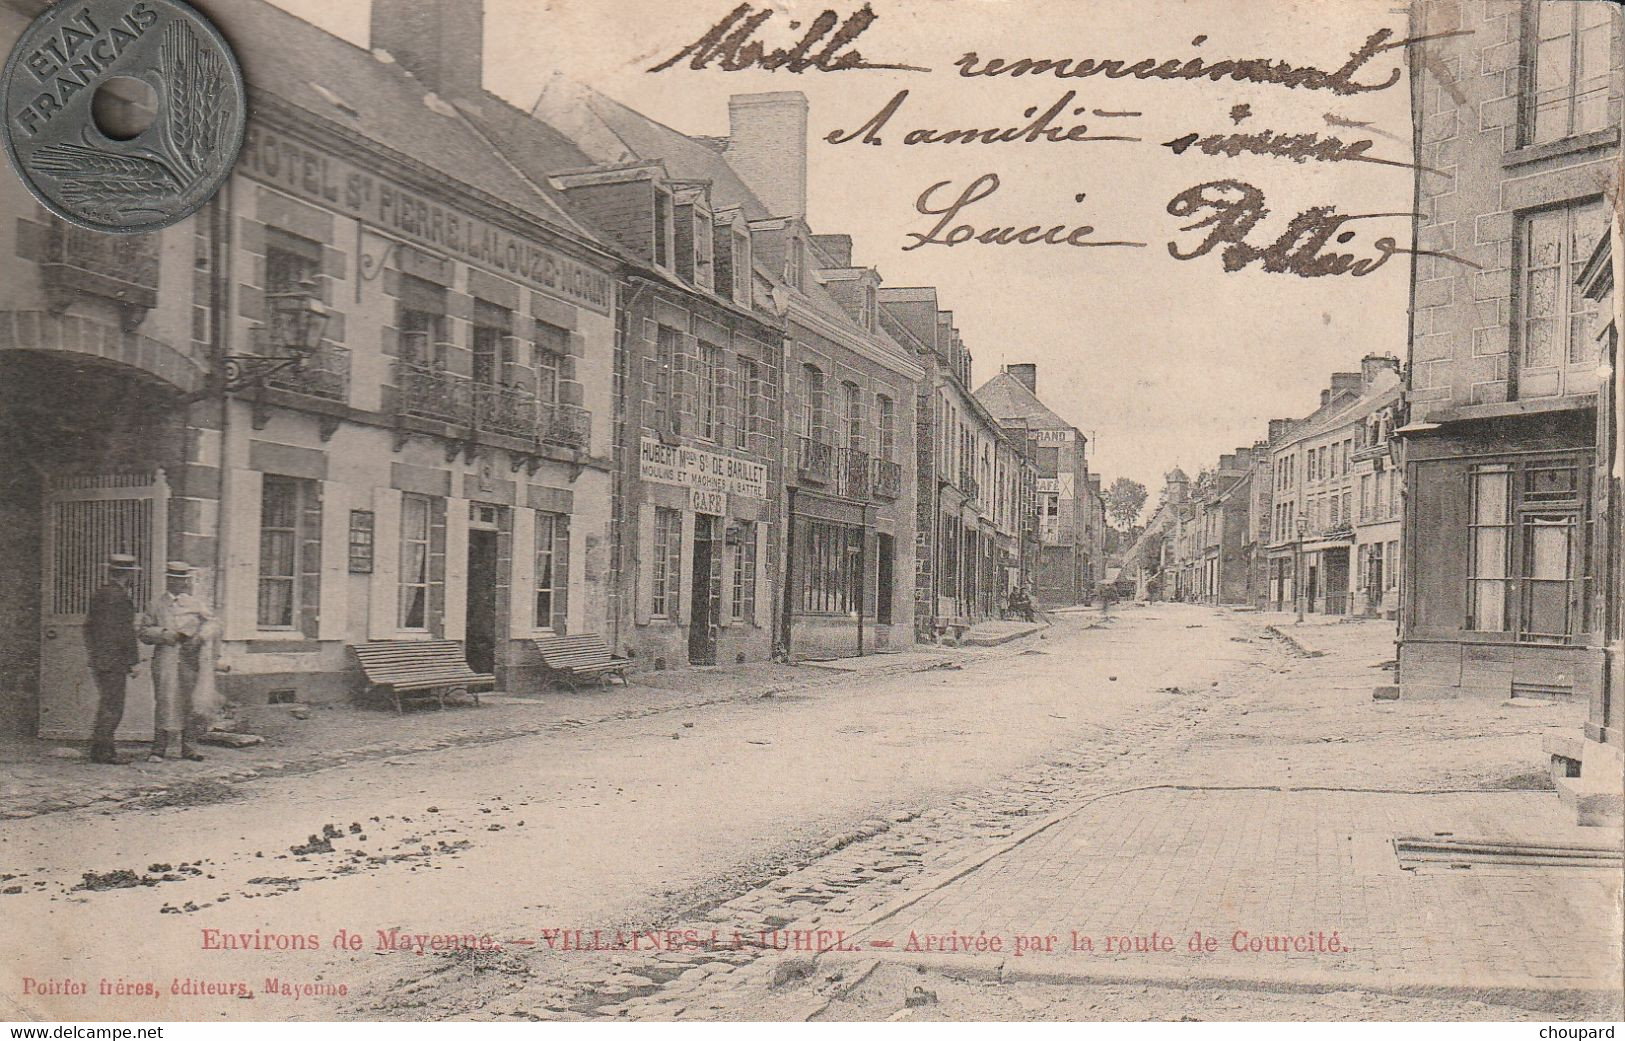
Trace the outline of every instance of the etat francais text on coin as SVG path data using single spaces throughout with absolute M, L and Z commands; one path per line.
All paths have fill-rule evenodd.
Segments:
M 216 192 L 230 172 L 242 140 L 246 114 L 245 92 L 236 59 L 218 32 L 195 9 L 174 0 L 64 0 L 47 9 L 22 35 L 7 61 L 1 83 L 6 122 L 4 138 L 10 162 L 34 195 L 54 213 L 81 226 L 104 232 L 147 232 L 174 224 L 197 210 Z M 99 126 L 92 105 L 98 91 L 119 86 L 116 104 L 132 105 L 136 123 L 150 116 L 150 124 L 123 140 Z M 143 112 L 140 104 L 141 83 L 153 93 L 155 112 Z

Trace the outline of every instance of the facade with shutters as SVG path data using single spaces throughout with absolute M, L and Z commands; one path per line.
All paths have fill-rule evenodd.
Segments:
M 1625 61 L 1618 7 L 1603 4 L 1432 0 L 1412 6 L 1413 35 L 1437 36 L 1412 71 L 1413 102 L 1423 171 L 1418 183 L 1418 246 L 1449 255 L 1416 257 L 1403 444 L 1405 494 L 1399 680 L 1402 689 L 1475 691 L 1498 696 L 1597 697 L 1605 681 L 1603 557 L 1596 472 L 1598 395 L 1607 309 L 1584 292 L 1583 276 L 1610 224 L 1609 196 L 1618 192 Z M 1458 68 L 1454 81 L 1441 81 L 1439 68 Z
M 95 585 L 107 552 L 134 552 L 144 565 L 143 595 L 160 586 L 164 560 L 193 564 L 196 591 L 224 626 L 222 690 L 236 702 L 337 700 L 362 686 L 350 646 L 374 640 L 456 642 L 474 668 L 514 691 L 540 683 L 534 637 L 604 630 L 609 613 L 612 405 L 618 254 L 575 223 L 548 193 L 491 157 L 468 121 L 399 61 L 352 46 L 269 4 L 245 1 L 211 13 L 227 36 L 258 41 L 239 53 L 251 97 L 247 137 L 233 176 L 205 210 L 169 230 L 135 238 L 78 235 L 23 199 L 4 199 L 23 219 L 7 227 L 2 382 L 68 424 L 37 456 L 56 476 L 6 479 L 10 538 L 33 588 L 62 588 L 62 597 L 7 604 L 8 631 L 53 653 L 7 654 L 39 697 L 21 712 L 43 736 L 83 736 L 94 699 L 83 657 L 81 589 Z M 326 312 L 319 340 L 301 366 L 282 365 L 257 382 L 230 377 L 289 357 L 282 309 L 293 299 Z M 373 41 L 382 48 L 408 26 L 401 4 L 374 4 Z M 150 727 L 150 694 L 137 679 L 121 737 L 139 740 Z

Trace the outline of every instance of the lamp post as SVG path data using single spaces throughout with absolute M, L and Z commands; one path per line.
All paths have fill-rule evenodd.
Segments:
M 286 369 L 301 370 L 307 359 L 319 349 L 330 313 L 321 302 L 315 281 L 306 279 L 286 291 L 266 295 L 269 346 L 275 353 L 264 355 L 239 355 L 228 357 L 224 363 L 224 389 L 229 393 L 264 385 L 271 376 Z
M 1296 516 L 1296 534 L 1297 534 L 1294 577 L 1296 620 L 1298 624 L 1303 623 L 1305 615 L 1303 576 L 1303 543 L 1308 527 L 1307 517 L 1301 513 Z

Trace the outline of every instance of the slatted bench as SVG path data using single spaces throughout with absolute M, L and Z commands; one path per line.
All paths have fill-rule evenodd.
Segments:
M 474 688 L 490 688 L 494 686 L 494 675 L 475 672 L 468 666 L 462 644 L 456 641 L 377 641 L 351 647 L 365 674 L 369 692 L 387 688 L 398 714 L 402 711 L 402 699 L 434 697 L 444 709 L 446 692 L 459 689 L 471 694 L 476 705 L 480 702 Z
M 607 687 L 611 676 L 617 676 L 624 685 L 627 681 L 626 672 L 632 664 L 629 659 L 612 655 L 603 638 L 595 634 L 575 635 L 537 638 L 533 641 L 548 671 L 573 688 L 584 682 L 593 681 Z

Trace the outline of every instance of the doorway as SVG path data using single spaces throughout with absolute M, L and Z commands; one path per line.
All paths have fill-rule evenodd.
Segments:
M 91 596 L 108 577 L 105 565 L 110 553 L 134 554 L 141 568 L 133 593 L 136 610 L 145 610 L 161 578 L 159 547 L 165 545 L 165 510 L 168 492 L 161 472 L 104 471 L 49 476 L 43 498 L 39 737 L 54 739 L 84 739 L 90 736 L 99 697 L 89 670 L 84 631 Z M 116 736 L 121 741 L 147 740 L 152 736 L 153 700 L 150 660 L 151 647 L 141 646 L 142 663 L 127 687 L 126 709 Z
M 893 536 L 882 533 L 877 535 L 876 621 L 877 625 L 890 625 L 893 621 L 893 600 L 895 540 Z
M 696 514 L 692 572 L 690 584 L 691 596 L 689 634 L 689 663 L 695 665 L 713 665 L 717 663 L 718 643 L 721 618 L 722 566 L 722 543 L 719 535 L 720 517 L 708 514 Z
M 496 644 L 496 607 L 498 560 L 498 535 L 496 531 L 471 528 L 468 533 L 465 633 L 465 652 L 469 666 L 477 673 L 494 673 Z
M 1324 578 L 1325 585 L 1326 613 L 1333 615 L 1342 615 L 1350 612 L 1350 553 L 1347 547 L 1325 551 L 1324 558 L 1326 570 Z

